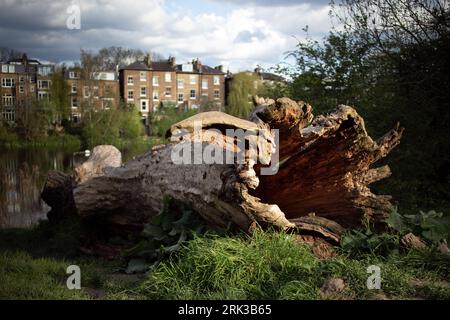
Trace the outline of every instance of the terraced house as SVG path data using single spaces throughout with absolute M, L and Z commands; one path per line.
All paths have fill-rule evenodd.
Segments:
M 183 110 L 196 109 L 204 105 L 208 105 L 212 108 L 219 110 L 223 109 L 225 98 L 225 74 L 220 67 L 213 68 L 202 64 L 198 59 L 185 64 L 176 64 L 174 56 L 167 60 L 161 61 L 151 61 L 148 59 L 136 62 L 121 68 L 119 72 L 121 98 L 127 103 L 135 105 L 141 113 L 144 120 L 147 124 L 149 112 L 157 111 L 161 106 L 168 107 L 176 107 Z
M 86 77 L 80 68 L 72 68 L 64 71 L 64 78 L 68 84 L 70 89 L 69 95 L 71 110 L 71 119 L 74 123 L 78 123 L 80 120 L 84 111 L 93 110 L 106 110 L 119 105 L 120 98 L 119 91 L 119 86 L 116 74 L 114 71 L 104 71 L 94 72 Z
M 22 58 L 12 59 L 6 62 L 0 63 L 0 93 L 1 97 L 0 104 L 3 119 L 11 123 L 15 122 L 21 113 L 27 112 L 35 99 L 48 99 L 50 95 L 51 77 L 54 71 L 54 66 L 42 63 L 34 59 L 30 59 L 24 54 Z
M 85 111 L 92 110 L 104 110 L 119 105 L 120 100 L 133 105 L 140 111 L 144 123 L 148 124 L 149 114 L 163 107 L 174 107 L 185 111 L 203 106 L 207 109 L 223 110 L 225 101 L 225 74 L 220 66 L 213 68 L 202 64 L 199 59 L 183 64 L 176 64 L 174 56 L 161 61 L 152 61 L 148 58 L 120 68 L 118 73 L 114 71 L 102 71 L 86 74 L 81 67 L 64 69 L 64 79 L 69 84 L 70 92 L 68 97 L 71 110 L 71 120 L 76 123 L 80 121 Z M 19 114 L 31 108 L 34 99 L 42 100 L 50 98 L 51 78 L 55 70 L 53 65 L 43 64 L 37 60 L 29 59 L 25 55 L 19 59 L 14 59 L 0 64 L 1 99 L 0 104 L 3 118 L 10 122 L 15 122 Z

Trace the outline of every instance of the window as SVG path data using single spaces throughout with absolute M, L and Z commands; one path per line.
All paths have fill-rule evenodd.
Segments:
M 15 80 L 11 78 L 3 78 L 2 81 L 2 86 L 5 87 L 14 87 L 15 85 Z
M 191 90 L 190 91 L 190 99 L 195 99 L 196 97 L 196 91 L 197 90 L 193 89 Z
M 94 98 L 98 98 L 99 96 L 99 89 L 96 85 L 94 88 L 93 86 L 93 96 Z
M 81 116 L 78 112 L 78 114 L 74 114 L 72 115 L 72 119 L 73 123 L 79 123 L 81 118 Z
M 19 78 L 19 82 L 22 83 L 24 83 L 25 79 L 25 77 L 24 76 L 20 76 Z
M 50 86 L 50 81 L 48 80 L 38 80 L 38 89 L 48 89 Z
M 133 85 L 134 84 L 133 77 L 132 76 L 128 76 L 127 84 L 129 85 Z
M 170 72 L 166 72 L 165 75 L 165 81 L 167 82 L 171 82 L 171 73 Z
M 78 101 L 76 97 L 73 97 L 72 100 L 71 107 L 74 108 L 78 108 Z
M 49 99 L 49 95 L 48 92 L 42 91 L 44 92 L 38 92 L 38 100 Z
M 213 81 L 214 85 L 220 85 L 220 77 L 218 76 L 214 76 Z
M 147 79 L 147 73 L 145 71 L 141 71 L 140 74 L 140 81 L 146 81 Z
M 183 87 L 184 89 L 184 80 L 180 79 L 176 82 L 178 83 L 178 88 L 182 89 Z
M 84 86 L 83 89 L 83 96 L 86 98 L 90 97 L 89 88 L 88 86 Z
M 74 79 L 78 78 L 78 74 L 75 72 L 69 72 L 69 77 L 70 79 Z
M 147 94 L 146 87 L 141 87 L 140 90 L 140 96 L 142 97 L 146 97 Z
M 14 110 L 7 110 L 3 112 L 3 117 L 6 121 L 10 121 L 11 122 L 15 121 L 15 114 Z
M 8 65 L 2 65 L 2 73 L 8 73 Z
M 110 109 L 113 104 L 114 99 L 112 98 L 106 98 L 102 99 L 102 108 L 108 110 Z
M 13 106 L 14 104 L 14 96 L 11 94 L 3 94 L 3 106 Z
M 159 86 L 159 77 L 157 76 L 153 76 L 153 86 Z
M 133 90 L 128 90 L 128 96 L 127 94 L 128 100 L 133 100 L 134 98 L 134 94 Z
M 35 91 L 35 87 L 33 86 L 30 87 L 30 92 L 34 93 Z
M 141 108 L 141 112 L 147 112 L 148 110 L 148 100 L 141 100 L 140 106 Z
M 159 100 L 159 95 L 158 91 L 153 91 L 153 100 Z
M 197 81 L 196 77 L 197 79 L 196 75 L 190 75 L 190 84 L 194 84 L 194 86 L 197 82 L 195 81 Z
M 23 94 L 24 92 L 24 86 L 19 86 L 19 93 Z
M 167 97 L 171 97 L 171 87 L 166 87 L 165 90 L 165 96 Z
M 77 85 L 76 84 L 72 84 L 71 92 L 74 94 L 78 93 L 77 92 Z
M 208 88 L 208 81 L 209 80 L 206 79 L 202 80 L 202 89 L 203 89 L 207 90 Z
M 15 66 L 13 65 L 9 65 L 8 68 L 8 72 L 11 73 L 15 73 Z
M 214 90 L 214 97 L 215 99 L 219 99 L 220 97 L 220 90 Z
M 183 93 L 179 93 L 178 96 L 178 102 L 183 102 L 184 101 L 184 97 Z

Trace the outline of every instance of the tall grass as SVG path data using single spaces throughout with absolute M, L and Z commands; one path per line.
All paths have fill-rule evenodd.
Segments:
M 372 254 L 353 259 L 343 255 L 327 260 L 320 260 L 315 257 L 307 244 L 297 242 L 293 236 L 285 233 L 256 231 L 251 237 L 220 237 L 216 236 L 198 237 L 188 243 L 179 254 L 162 263 L 149 275 L 147 280 L 134 292 L 148 299 L 321 299 L 320 289 L 326 280 L 333 277 L 343 278 L 346 285 L 344 291 L 337 294 L 333 299 L 370 299 L 380 292 L 391 298 L 410 298 L 420 294 L 422 298 L 446 298 L 450 293 L 450 289 L 432 284 L 443 280 L 437 274 L 431 273 L 419 266 L 409 266 L 399 262 L 396 256 L 385 258 Z M 366 269 L 373 264 L 381 268 L 381 290 L 368 290 L 367 279 L 370 275 Z M 429 281 L 420 288 L 413 288 L 410 282 L 419 276 Z

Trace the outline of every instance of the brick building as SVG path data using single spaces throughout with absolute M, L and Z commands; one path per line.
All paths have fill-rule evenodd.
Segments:
M 51 76 L 54 71 L 54 66 L 44 64 L 34 59 L 30 59 L 24 54 L 22 58 L 12 59 L 6 62 L 0 63 L 0 94 L 1 98 L 0 103 L 3 118 L 9 122 L 15 122 L 20 112 L 24 112 L 31 107 L 33 101 L 37 99 L 48 99 L 51 85 Z
M 225 76 L 220 67 L 212 68 L 208 66 L 202 65 L 198 59 L 186 64 L 175 64 L 175 58 L 171 57 L 167 60 L 161 61 L 139 61 L 131 64 L 120 69 L 119 73 L 120 91 L 122 99 L 127 103 L 134 104 L 141 113 L 146 123 L 149 113 L 157 110 L 162 106 L 177 107 L 184 110 L 195 109 L 203 105 L 210 104 L 214 107 L 219 110 L 223 108 L 225 99 Z
M 80 121 L 83 111 L 87 111 L 89 107 L 97 110 L 106 110 L 119 105 L 120 98 L 119 93 L 119 86 L 115 72 L 111 71 L 107 71 L 95 72 L 89 76 L 89 80 L 85 78 L 80 68 L 72 68 L 64 71 L 64 78 L 68 84 L 70 89 L 69 95 L 71 110 L 71 120 L 76 123 Z

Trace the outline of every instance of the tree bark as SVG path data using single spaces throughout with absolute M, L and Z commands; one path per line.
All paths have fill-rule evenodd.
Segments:
M 331 114 L 313 119 L 311 106 L 285 98 L 276 101 L 256 98 L 256 107 L 249 120 L 242 120 L 220 112 L 208 112 L 199 114 L 173 125 L 167 135 L 171 140 L 171 144 L 156 146 L 150 151 L 123 165 L 84 180 L 73 189 L 73 198 L 77 213 L 83 219 L 93 219 L 117 228 L 139 230 L 148 219 L 161 211 L 164 197 L 170 197 L 188 204 L 210 224 L 219 227 L 234 226 L 248 232 L 258 224 L 264 227 L 272 226 L 284 229 L 294 228 L 298 230 L 320 235 L 334 242 L 338 241 L 345 227 L 353 227 L 361 224 L 363 219 L 378 221 L 388 216 L 392 208 L 388 196 L 374 195 L 367 185 L 391 175 L 388 166 L 371 169 L 372 164 L 389 153 L 400 141 L 403 129 L 398 126 L 376 141 L 372 140 L 366 132 L 363 120 L 352 107 L 340 106 Z M 228 151 L 236 156 L 244 155 L 243 162 L 227 164 L 201 162 L 194 150 L 206 150 L 213 147 L 224 153 Z M 190 158 L 194 164 L 177 164 L 173 156 L 191 146 Z M 244 138 L 227 136 L 227 129 L 243 129 L 249 134 Z M 270 165 L 277 167 L 279 172 L 274 175 L 262 175 L 262 170 Z M 259 137 L 257 149 L 249 147 Z M 273 128 L 280 130 L 278 142 Z M 279 163 L 273 156 L 279 152 Z M 53 207 L 59 204 L 48 204 Z

